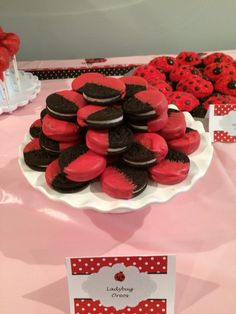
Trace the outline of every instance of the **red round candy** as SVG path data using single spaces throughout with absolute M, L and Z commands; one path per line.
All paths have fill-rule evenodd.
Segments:
M 20 43 L 20 39 L 18 35 L 14 33 L 7 33 L 3 40 L 1 40 L 1 45 L 3 45 L 8 51 L 11 57 L 17 53 L 19 49 Z

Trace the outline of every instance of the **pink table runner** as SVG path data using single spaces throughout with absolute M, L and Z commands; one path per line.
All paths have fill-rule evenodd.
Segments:
M 236 159 L 236 145 L 215 143 L 213 160 L 206 175 L 196 183 L 190 191 L 178 195 L 166 203 L 148 206 L 141 210 L 132 213 L 116 215 L 99 213 L 91 210 L 77 210 L 59 202 L 52 201 L 38 191 L 34 190 L 24 178 L 18 166 L 18 149 L 31 123 L 39 117 L 40 111 L 44 108 L 46 96 L 53 91 L 70 87 L 71 79 L 42 81 L 42 89 L 38 97 L 30 104 L 17 110 L 12 114 L 4 114 L 0 116 L 0 201 L 1 207 L 0 216 L 0 279 L 0 305 L 1 313 L 7 314 L 20 313 L 30 314 L 35 313 L 54 314 L 69 313 L 68 293 L 64 260 L 66 256 L 91 255 L 116 255 L 172 253 L 177 254 L 177 277 L 176 314 L 223 313 L 235 314 L 236 310 L 235 294 L 236 288 Z M 19 67 L 26 69 L 56 67 L 73 67 L 85 61 L 81 60 L 74 61 L 58 61 L 22 62 Z M 137 57 L 108 59 L 111 64 L 132 64 L 148 62 L 153 56 Z

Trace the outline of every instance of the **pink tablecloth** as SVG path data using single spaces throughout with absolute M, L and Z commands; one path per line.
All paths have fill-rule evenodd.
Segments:
M 18 148 L 31 123 L 39 117 L 39 113 L 45 105 L 45 98 L 51 92 L 69 87 L 71 80 L 60 80 L 42 81 L 42 89 L 38 97 L 30 104 L 10 114 L 0 115 L 0 202 L 1 206 L 0 231 L 0 273 L 0 303 L 0 312 L 6 314 L 20 313 L 29 314 L 35 313 L 58 314 L 69 312 L 68 293 L 64 260 L 66 256 L 95 255 L 145 254 L 170 253 L 177 254 L 177 275 L 176 314 L 222 313 L 235 314 L 236 310 L 235 292 L 236 288 L 236 158 L 236 145 L 215 143 L 213 160 L 205 176 L 196 183 L 190 191 L 178 195 L 166 203 L 148 206 L 141 210 L 132 213 L 115 215 L 103 214 L 90 210 L 79 210 L 49 199 L 38 191 L 34 190 L 24 178 L 18 166 Z M 30 68 L 35 67 L 35 63 L 25 63 L 21 65 Z M 52 66 L 57 65 L 51 61 L 46 64 Z

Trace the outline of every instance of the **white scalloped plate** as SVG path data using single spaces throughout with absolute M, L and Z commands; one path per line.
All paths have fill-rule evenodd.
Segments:
M 137 210 L 150 204 L 155 203 L 162 203 L 167 201 L 179 193 L 188 191 L 193 185 L 197 181 L 204 176 L 211 162 L 213 154 L 213 147 L 211 143 L 210 134 L 205 132 L 203 125 L 200 121 L 195 121 L 188 112 L 184 112 L 187 124 L 187 126 L 198 130 L 201 136 L 201 143 L 199 148 L 194 153 L 190 155 L 190 170 L 187 178 L 179 184 L 173 185 L 163 185 L 149 182 L 148 186 L 144 192 L 131 200 L 121 200 L 112 198 L 103 193 L 101 190 L 99 182 L 95 182 L 91 184 L 85 189 L 79 192 L 72 194 L 62 194 L 55 191 L 48 187 L 44 177 L 44 173 L 33 171 L 25 164 L 23 157 L 23 148 L 30 139 L 29 135 L 26 135 L 24 141 L 20 146 L 19 165 L 27 181 L 36 189 L 40 191 L 52 200 L 63 202 L 78 209 L 85 209 L 90 208 L 102 212 L 119 213 Z
M 5 113 L 11 113 L 19 107 L 25 106 L 29 103 L 36 97 L 39 92 L 41 87 L 41 83 L 36 76 L 26 72 L 22 71 L 18 71 L 20 79 L 21 90 L 18 89 L 14 75 L 13 71 L 9 70 L 6 73 L 6 81 L 10 97 L 9 105 L 3 97 L 0 89 L 0 114 Z

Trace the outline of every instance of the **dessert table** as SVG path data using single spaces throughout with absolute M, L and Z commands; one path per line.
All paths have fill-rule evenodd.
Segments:
M 223 313 L 234 314 L 236 310 L 235 294 L 236 286 L 236 144 L 214 143 L 213 159 L 207 172 L 189 191 L 178 194 L 166 203 L 153 204 L 136 211 L 122 214 L 105 214 L 89 209 L 77 209 L 58 201 L 51 200 L 30 185 L 23 176 L 18 163 L 19 147 L 32 122 L 37 119 L 45 105 L 47 95 L 57 90 L 70 88 L 72 78 L 66 77 L 72 74 L 76 75 L 78 68 L 91 69 L 105 65 L 108 72 L 113 73 L 114 68 L 121 69 L 120 64 L 130 65 L 126 69 L 131 70 L 134 65 L 147 62 L 154 56 L 144 56 L 140 57 L 114 58 L 107 60 L 58 60 L 19 62 L 19 68 L 26 71 L 41 72 L 43 78 L 40 93 L 32 102 L 10 114 L 0 114 L 0 206 L 0 264 L 0 305 L 1 313 L 12 314 L 16 312 L 54 314 L 69 313 L 69 303 L 65 264 L 65 256 L 94 256 L 166 254 L 176 254 L 177 263 L 176 298 L 176 314 Z M 64 69 L 70 69 L 70 74 Z

